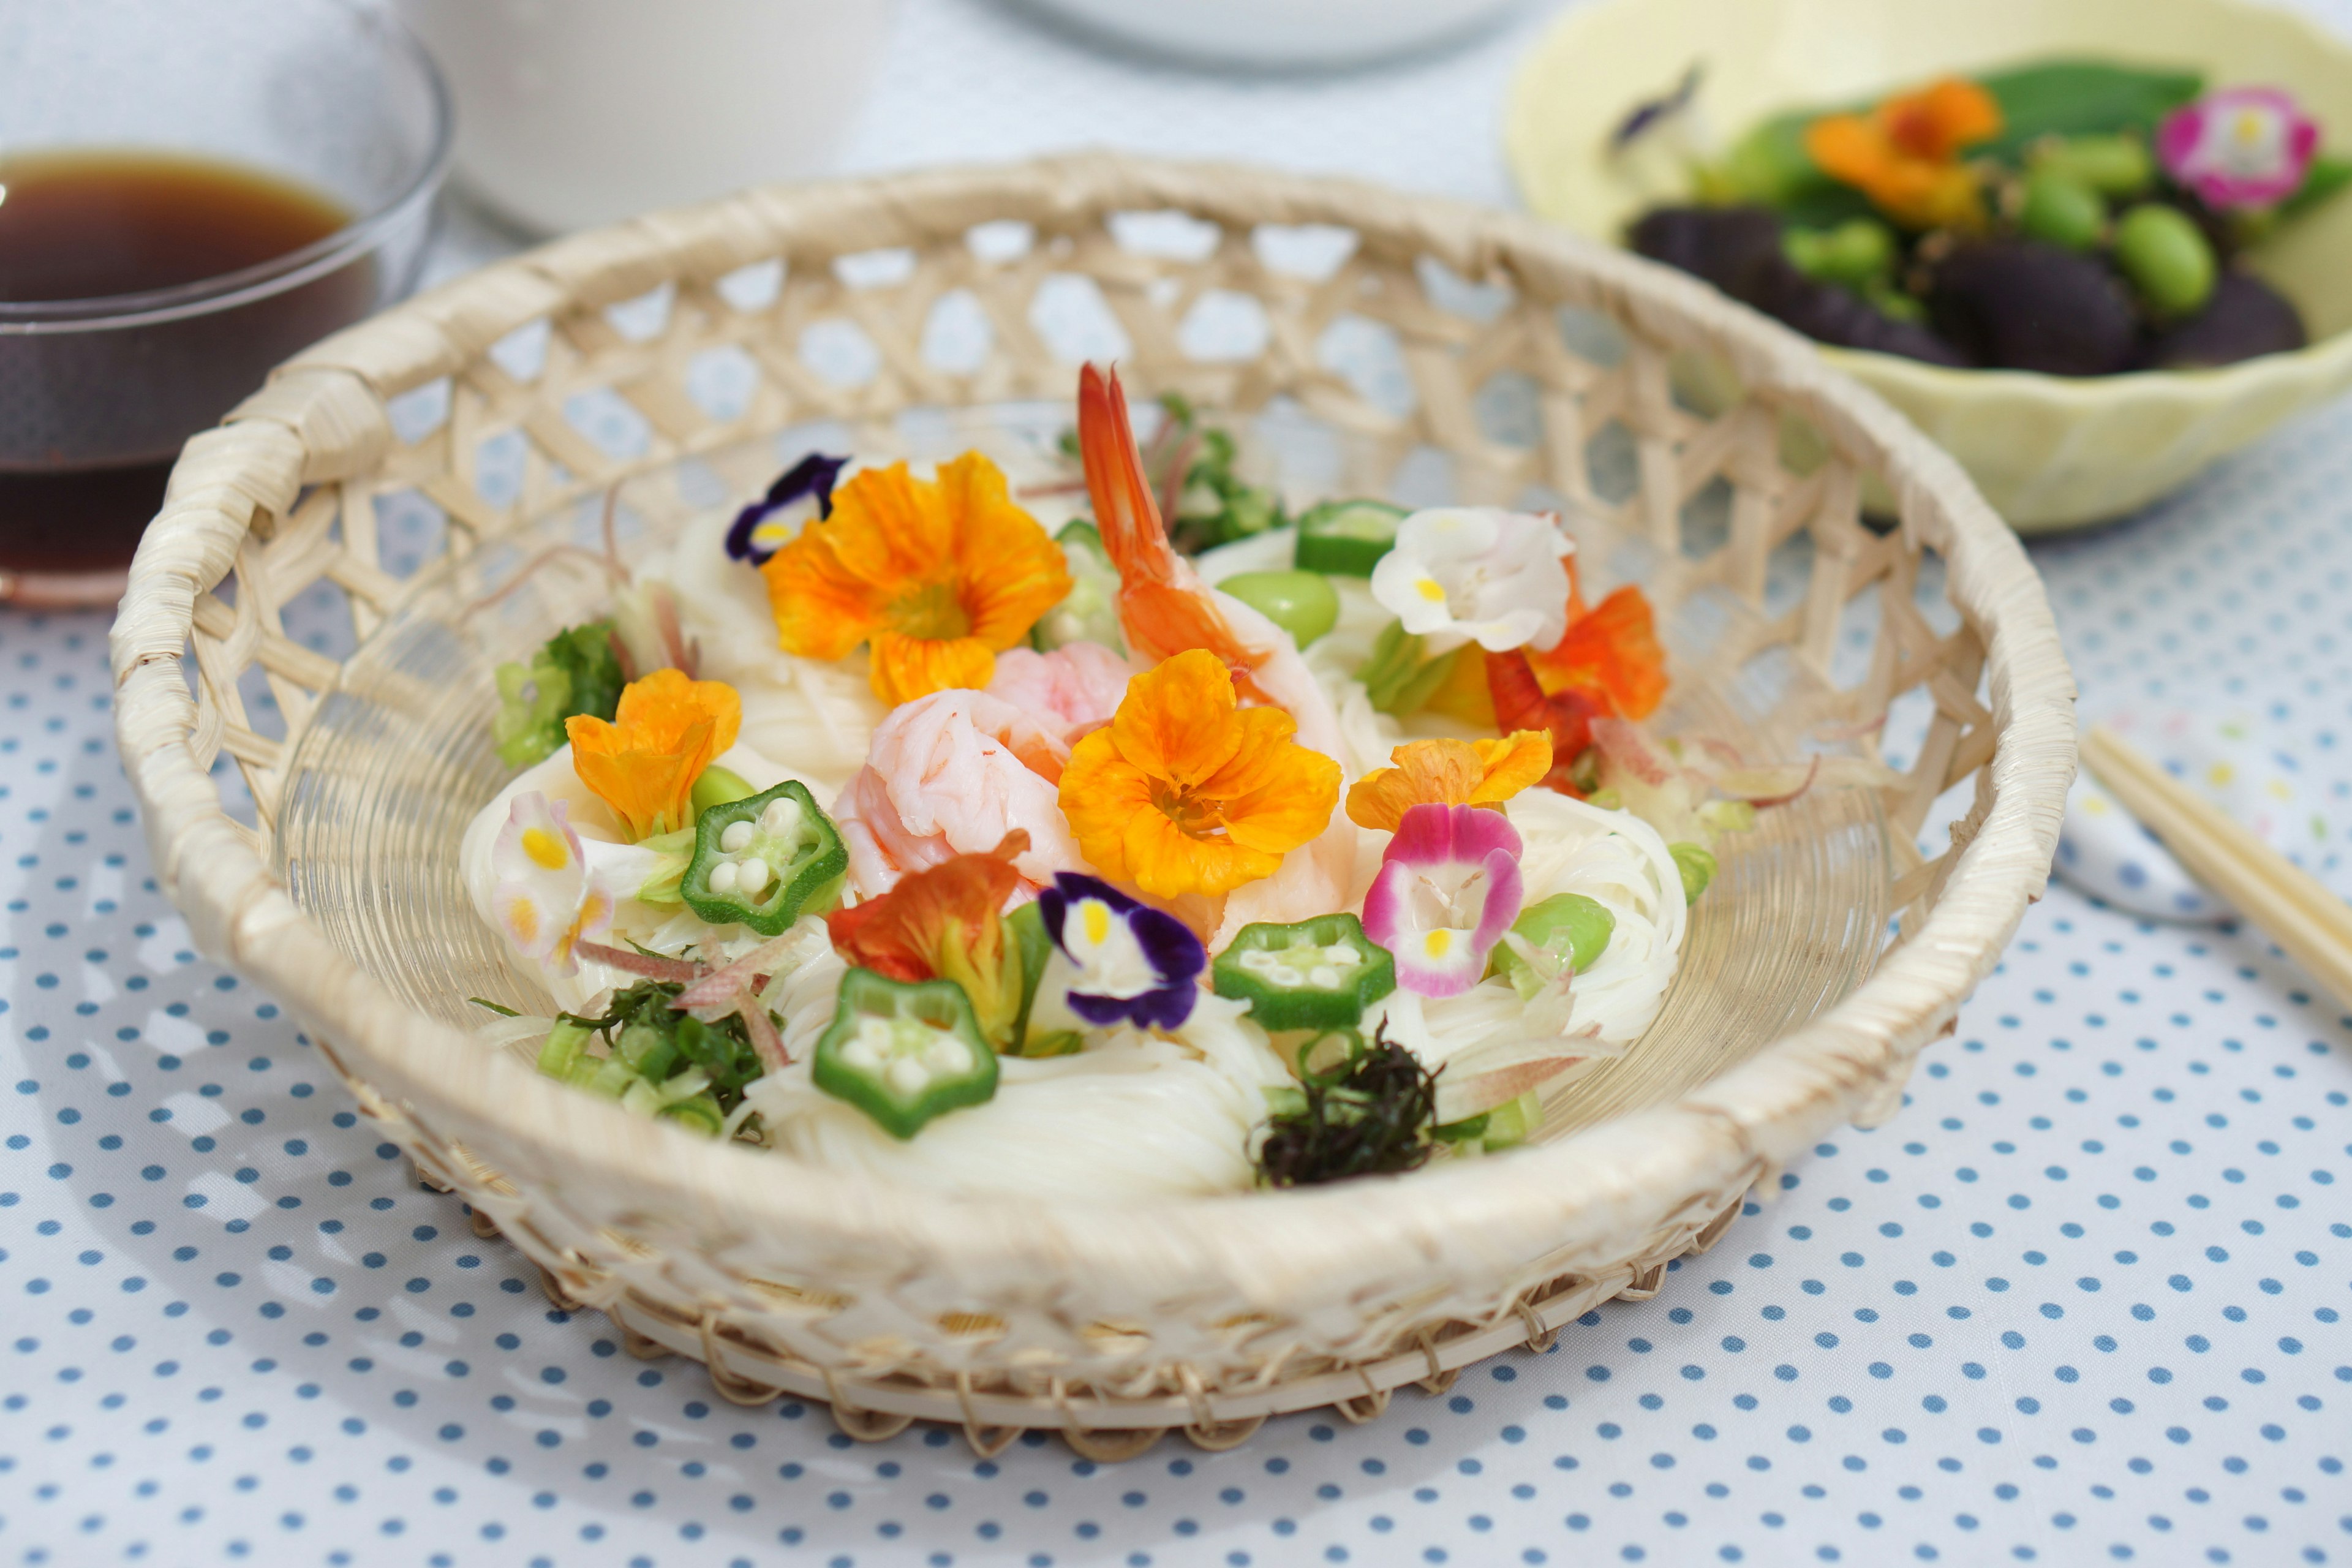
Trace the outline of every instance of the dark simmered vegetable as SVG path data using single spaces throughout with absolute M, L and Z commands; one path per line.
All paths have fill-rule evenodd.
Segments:
M 2105 375 L 2126 368 L 2138 343 L 2139 323 L 2123 287 L 2100 260 L 2024 238 L 1965 242 L 1934 268 L 1928 304 L 1937 327 L 1976 364 L 2074 376 Z
M 2352 162 L 2320 150 L 2321 128 L 2284 89 L 2258 84 L 2209 89 L 2200 72 L 2063 57 L 1917 84 L 1877 101 L 1790 110 L 1758 124 L 1726 150 L 1711 149 L 1694 109 L 1697 76 L 1626 118 L 1612 142 L 1612 156 L 1641 161 L 1640 144 L 1655 140 L 1691 174 L 1695 201 L 1650 208 L 1629 226 L 1627 243 L 1642 254 L 1687 271 L 1822 342 L 1967 368 L 2011 369 L 2076 377 L 2219 364 L 2302 346 L 2307 336 L 2292 302 L 2236 268 L 2239 255 L 2352 183 Z

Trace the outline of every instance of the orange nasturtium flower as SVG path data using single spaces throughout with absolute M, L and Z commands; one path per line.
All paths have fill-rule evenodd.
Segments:
M 1813 121 L 1803 133 L 1806 152 L 1829 176 L 1858 188 L 1888 216 L 1911 227 L 1979 226 L 1984 218 L 1979 178 L 1958 160 L 1965 149 L 1999 134 L 2004 121 L 1998 102 L 1979 83 L 1948 77 L 1913 92 L 1888 97 L 1867 114 L 1837 114 Z
M 1571 614 L 1569 629 L 1560 641 L 1549 650 L 1529 652 L 1530 662 L 1546 694 L 1573 689 L 1601 697 L 1616 715 L 1632 720 L 1644 719 L 1657 708 L 1668 687 L 1664 651 L 1656 637 L 1652 607 L 1639 587 L 1629 585 L 1614 590 L 1587 614 Z
M 1552 746 L 1549 734 L 1521 730 L 1501 739 L 1412 741 L 1393 749 L 1393 766 L 1371 771 L 1351 786 L 1347 796 L 1347 815 L 1360 826 L 1395 832 L 1408 809 L 1421 804 L 1496 805 L 1541 781 L 1553 765 Z
M 1062 552 L 1030 514 L 1011 501 L 1003 474 L 988 458 L 971 451 L 939 468 L 935 480 L 917 480 L 905 463 L 861 472 L 833 492 L 831 516 L 810 523 L 761 566 L 783 650 L 798 656 L 833 661 L 869 643 L 873 689 L 893 706 L 943 689 L 988 686 L 996 653 L 1013 647 L 1072 587 Z
M 1192 648 L 1132 679 L 1112 721 L 1078 740 L 1060 780 L 1059 803 L 1086 857 L 1104 876 L 1164 900 L 1196 892 L 1216 896 L 1275 873 L 1286 854 L 1321 834 L 1338 801 L 1340 770 L 1336 760 L 1293 742 L 1297 723 L 1278 708 L 1239 708 L 1232 675 L 1222 659 L 1206 650 Z
M 612 723 L 590 715 L 575 715 L 565 721 L 576 776 L 614 811 L 632 842 L 690 826 L 694 819 L 689 796 L 694 784 L 712 760 L 733 745 L 740 727 L 741 703 L 733 687 L 719 681 L 691 679 L 677 669 L 664 668 L 625 687 Z

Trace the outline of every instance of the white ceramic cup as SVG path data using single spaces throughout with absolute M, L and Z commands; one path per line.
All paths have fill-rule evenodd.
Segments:
M 809 175 L 824 169 L 864 97 L 887 37 L 897 0 L 399 0 L 402 12 L 441 65 L 457 101 L 457 171 L 470 191 L 505 216 L 542 233 L 605 224 L 649 208 L 713 197 L 753 184 Z

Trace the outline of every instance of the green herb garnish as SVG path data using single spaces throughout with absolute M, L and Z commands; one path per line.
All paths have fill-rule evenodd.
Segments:
M 598 621 L 560 631 L 534 654 L 528 666 L 516 661 L 499 665 L 495 673 L 501 706 L 492 723 L 492 734 L 500 759 L 510 767 L 523 768 L 541 761 L 566 743 L 565 720 L 583 713 L 612 721 L 625 681 L 609 621 Z
M 1158 398 L 1165 416 L 1152 439 L 1139 453 L 1147 479 L 1159 498 L 1173 547 L 1187 556 L 1286 525 L 1289 520 L 1273 489 L 1250 484 L 1234 472 L 1238 450 L 1231 435 L 1223 428 L 1203 424 L 1187 398 L 1171 391 Z M 1063 432 L 1059 448 L 1075 461 L 1078 451 L 1075 429 Z
M 615 993 L 603 1016 L 593 1017 L 562 1013 L 541 1048 L 536 1066 L 542 1074 L 616 1100 L 638 1113 L 667 1118 L 716 1137 L 741 1101 L 744 1088 L 765 1071 L 741 1017 L 734 1015 L 709 1024 L 671 1005 L 685 988 L 677 983 L 646 980 Z M 607 1049 L 602 1057 L 588 1051 L 589 1041 L 601 1038 Z

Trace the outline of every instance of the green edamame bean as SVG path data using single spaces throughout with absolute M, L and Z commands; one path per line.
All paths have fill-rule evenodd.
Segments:
M 1669 852 L 1678 869 L 1687 902 L 1696 900 L 1711 882 L 1717 868 L 1717 858 L 1702 845 L 1685 841 L 1678 841 L 1668 846 Z
M 713 763 L 706 767 L 691 788 L 689 804 L 698 818 L 701 810 L 749 797 L 761 792 L 732 770 Z
M 1529 906 L 1521 912 L 1511 928 L 1515 934 L 1568 962 L 1573 973 L 1582 973 L 1601 958 L 1613 935 L 1614 917 L 1605 906 L 1584 895 L 1563 892 Z M 1486 973 L 1509 980 L 1523 996 L 1532 996 L 1538 981 L 1508 942 L 1495 948 Z
M 2114 260 L 2158 314 L 2168 317 L 2187 316 L 2200 309 L 2213 291 L 2218 266 L 2210 245 L 2193 221 L 2178 208 L 2153 203 L 2133 207 L 2116 225 L 2114 240 Z
M 2024 184 L 2024 201 L 2019 216 L 2020 227 L 2028 235 L 2070 250 L 2087 250 L 2096 245 L 2106 225 L 2106 205 L 2095 187 L 2073 175 L 2044 167 L 2029 175 Z
M 1896 245 L 1893 231 L 1874 218 L 1855 217 L 1825 231 L 1793 228 L 1784 233 L 1783 247 L 1790 261 L 1807 275 L 1821 280 L 1858 286 L 1887 272 L 1895 262 Z
M 2147 189 L 2155 174 L 2153 159 L 2145 142 L 2135 135 L 2115 134 L 2081 136 L 2046 141 L 2032 153 L 2032 167 L 2037 173 L 2045 171 L 2073 178 L 2105 197 L 2127 197 Z
M 1241 574 L 1223 580 L 1216 587 L 1262 613 L 1292 635 L 1297 645 L 1302 648 L 1332 629 L 1339 616 L 1339 597 L 1328 579 L 1318 573 L 1293 570 Z

